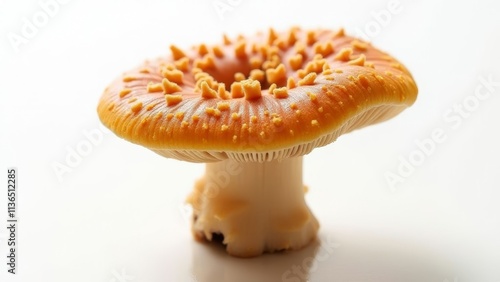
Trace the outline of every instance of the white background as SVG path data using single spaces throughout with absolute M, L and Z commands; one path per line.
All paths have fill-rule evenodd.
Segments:
M 447 281 L 500 282 L 500 96 L 500 7 L 497 1 L 400 1 L 398 12 L 380 20 L 381 14 L 387 14 L 388 1 L 213 1 L 86 1 L 76 0 L 58 4 L 44 23 L 42 1 L 0 1 L 0 162 L 2 185 L 0 196 L 0 281 L 11 282 L 47 281 L 138 282 L 173 281 L 308 281 Z M 413 106 L 391 121 L 342 136 L 333 144 L 316 150 L 305 158 L 304 178 L 310 189 L 306 199 L 321 223 L 320 242 L 297 252 L 268 255 L 253 259 L 239 259 L 227 256 L 221 248 L 194 242 L 190 234 L 187 208 L 183 203 L 195 179 L 203 174 L 203 165 L 165 159 L 145 149 L 122 140 L 100 127 L 95 107 L 103 90 L 112 79 L 146 59 L 166 54 L 170 43 L 186 46 L 200 42 L 217 42 L 224 31 L 233 36 L 269 28 L 284 29 L 293 24 L 306 27 L 345 28 L 348 33 L 361 36 L 363 31 L 372 43 L 395 56 L 410 69 L 419 87 L 419 98 Z M 19 222 L 17 275 L 7 274 L 6 185 L 6 169 L 11 166 L 18 167 L 18 214 Z M 21 36 L 26 22 L 38 21 L 38 27 L 19 46 L 10 42 L 14 34 Z M 391 173 L 398 174 L 398 167 L 407 160 L 412 167 L 393 188 L 385 177 Z M 431 138 L 436 130 L 446 138 L 425 153 L 415 143 Z M 86 132 L 97 134 L 86 155 L 67 163 L 73 149 L 90 144 Z M 58 176 L 54 170 L 54 163 L 68 165 L 70 171 Z M 481 85 L 481 78 L 496 82 L 489 92 Z M 230 9 L 217 12 L 213 4 L 226 3 Z M 489 96 L 479 100 L 475 95 L 476 89 Z M 459 106 L 465 108 L 461 116 L 457 111 Z

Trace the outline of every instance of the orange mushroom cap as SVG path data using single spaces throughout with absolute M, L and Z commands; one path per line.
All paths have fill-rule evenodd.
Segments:
M 134 143 L 147 147 L 163 156 L 196 162 L 207 162 L 223 160 L 229 158 L 241 161 L 267 161 L 307 154 L 315 148 L 331 143 L 344 133 L 392 118 L 414 102 L 417 96 L 417 87 L 411 75 L 405 67 L 391 56 L 358 39 L 345 35 L 343 31 L 317 30 L 302 30 L 296 27 L 281 33 L 271 30 L 268 34 L 260 33 L 250 37 L 242 37 L 232 40 L 226 37 L 222 44 L 210 46 L 203 44 L 185 50 L 171 45 L 171 55 L 146 62 L 116 79 L 104 92 L 98 106 L 98 113 L 102 122 L 119 136 Z

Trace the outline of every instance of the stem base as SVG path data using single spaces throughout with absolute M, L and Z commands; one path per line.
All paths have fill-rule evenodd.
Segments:
M 299 249 L 305 246 L 315 238 L 319 227 L 318 222 L 307 206 L 304 197 L 305 190 L 302 181 L 302 157 L 262 163 L 240 163 L 230 160 L 207 164 L 206 175 L 196 183 L 194 190 L 188 199 L 194 210 L 192 229 L 195 239 L 212 241 L 215 234 L 221 234 L 228 253 L 235 256 L 244 257 L 257 256 L 265 252 L 272 252 L 282 250 Z

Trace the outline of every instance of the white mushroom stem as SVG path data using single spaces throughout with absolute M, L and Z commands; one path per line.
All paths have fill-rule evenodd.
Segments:
M 244 162 L 240 163 L 232 160 L 206 164 L 206 175 L 196 183 L 195 188 L 187 201 L 192 204 L 194 211 L 193 232 L 196 238 L 212 240 L 213 234 L 222 234 L 224 238 L 223 244 L 227 245 L 227 251 L 232 255 L 244 257 L 256 256 L 266 252 L 289 249 L 298 249 L 308 244 L 316 235 L 319 225 L 307 206 L 304 197 L 305 190 L 302 179 L 302 157 L 260 163 L 256 162 Z

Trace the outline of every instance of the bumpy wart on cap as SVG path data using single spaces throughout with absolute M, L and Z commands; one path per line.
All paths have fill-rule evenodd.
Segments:
M 289 31 L 279 33 L 273 30 L 250 37 L 239 36 L 233 40 L 224 35 L 222 43 L 213 45 L 201 44 L 184 50 L 174 45 L 170 47 L 172 55 L 149 61 L 117 78 L 105 91 L 98 106 L 98 113 L 103 123 L 122 138 L 147 147 L 164 156 L 196 162 L 211 162 L 230 158 L 240 161 L 264 161 L 304 155 L 316 147 L 328 144 L 344 133 L 391 118 L 414 103 L 417 93 L 416 84 L 405 67 L 392 57 L 364 42 L 346 35 L 342 29 L 335 32 L 324 30 L 304 30 L 292 27 Z

